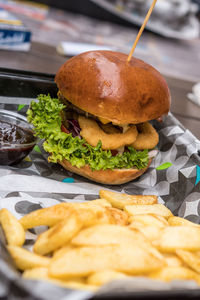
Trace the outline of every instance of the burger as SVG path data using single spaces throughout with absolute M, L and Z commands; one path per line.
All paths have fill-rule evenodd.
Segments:
M 156 148 L 160 137 L 150 122 L 155 119 L 160 120 L 163 115 L 168 113 L 170 106 L 170 93 L 166 81 L 156 69 L 139 59 L 133 57 L 128 63 L 126 54 L 110 51 L 89 51 L 76 56 L 70 59 L 58 70 L 55 79 L 58 89 L 58 96 L 55 100 L 49 95 L 38 95 L 38 102 L 32 102 L 27 114 L 30 122 L 34 125 L 36 135 L 45 140 L 42 147 L 50 154 L 48 161 L 56 163 L 60 163 L 65 169 L 100 183 L 116 185 L 128 182 L 142 175 L 149 167 L 153 158 L 151 150 Z

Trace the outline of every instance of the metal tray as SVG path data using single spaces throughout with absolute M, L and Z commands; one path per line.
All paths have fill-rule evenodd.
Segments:
M 53 96 L 56 96 L 57 92 L 57 88 L 54 82 L 54 74 L 44 74 L 32 72 L 26 72 L 18 70 L 0 69 L 0 109 L 2 105 L 5 109 L 10 109 L 13 107 L 13 103 L 27 104 L 40 93 L 49 93 Z M 0 269 L 0 285 L 4 291 L 1 298 L 1 292 L 0 295 L 0 299 L 21 299 L 24 297 L 29 300 L 33 300 L 40 299 L 40 297 L 36 296 L 33 291 L 38 288 L 42 291 L 40 292 L 49 294 L 49 299 L 64 299 L 65 292 L 59 292 L 63 289 L 53 287 L 58 292 L 57 296 L 51 294 L 51 285 L 44 283 L 35 284 L 31 280 L 29 284 L 25 284 L 23 279 L 14 280 L 13 274 L 16 272 L 11 259 L 6 250 L 2 239 L 0 246 L 1 250 L 0 261 L 1 268 Z M 91 297 L 92 300 L 121 299 L 136 299 L 134 300 L 157 299 L 169 300 L 176 299 L 200 299 L 200 289 L 194 289 L 190 290 L 186 289 L 181 289 L 177 290 L 147 291 L 131 292 L 117 291 L 107 295 Z M 193 164 L 200 164 L 200 159 L 197 152 L 196 152 L 190 156 L 189 168 Z M 174 126 L 179 126 L 185 132 L 185 128 L 171 115 L 170 124 L 174 124 Z M 190 178 L 190 182 L 193 186 L 193 191 L 197 194 L 199 189 L 199 185 L 194 186 L 195 179 L 194 176 Z M 172 195 L 173 193 L 173 189 L 177 188 L 180 189 L 180 181 L 171 188 Z M 166 201 L 173 204 L 173 202 L 170 197 Z M 181 205 L 180 200 L 176 201 L 176 205 Z M 191 134 L 191 138 L 195 139 Z M 167 147 L 165 143 L 163 147 Z M 180 177 L 178 181 L 182 180 Z M 185 187 L 181 186 L 183 190 Z M 139 186 L 139 192 L 141 190 Z

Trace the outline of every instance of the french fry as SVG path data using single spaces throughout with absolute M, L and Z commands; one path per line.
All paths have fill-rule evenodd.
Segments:
M 122 209 L 127 205 L 141 205 L 139 204 L 147 205 L 151 205 L 157 203 L 157 196 L 151 195 L 146 196 L 140 195 L 129 195 L 121 193 L 114 192 L 105 190 L 100 190 L 99 194 L 101 199 L 102 198 L 103 198 L 109 201 L 113 207 L 117 208 Z
M 156 204 L 152 205 L 126 205 L 125 208 L 124 208 L 127 213 L 132 216 L 144 214 L 153 214 L 161 216 L 165 218 L 168 218 L 172 216 L 172 214 L 170 210 L 168 208 L 161 204 Z
M 54 252 L 52 257 L 56 259 L 57 258 L 61 256 L 67 252 L 67 250 L 70 250 L 74 248 L 75 247 L 69 244 L 66 245 L 68 246 L 63 246 L 63 247 L 56 250 Z
M 144 274 L 160 268 L 163 266 L 163 261 L 154 255 L 148 248 L 144 249 L 144 248 L 137 245 L 131 244 L 122 244 L 120 245 L 110 245 L 95 247 L 82 247 L 67 251 L 66 253 L 56 259 L 53 259 L 51 263 L 49 268 L 49 272 L 50 276 L 58 278 L 63 278 L 80 277 L 89 275 L 92 273 L 104 270 L 105 269 L 111 269 L 131 274 Z
M 111 224 L 116 222 L 114 218 L 113 218 L 111 214 L 107 209 L 109 208 L 102 205 L 94 203 L 93 204 L 92 200 L 90 204 L 80 203 L 71 203 L 73 208 L 82 220 L 82 221 L 84 224 L 84 226 L 90 226 L 94 224 Z M 88 215 L 90 214 L 94 214 L 94 219 L 96 220 L 91 220 L 91 217 Z
M 152 273 L 149 277 L 152 279 L 157 279 L 162 280 L 167 282 L 173 280 L 195 280 L 199 285 L 200 281 L 200 276 L 196 273 L 193 271 L 185 267 L 166 267 L 164 268 L 163 268 L 158 271 Z
M 125 244 L 129 245 L 131 244 L 137 245 L 146 249 L 150 252 L 160 260 L 163 260 L 163 257 L 159 251 L 151 245 L 150 241 L 142 234 L 140 233 L 138 229 L 131 228 L 113 225 L 96 225 L 83 230 L 76 236 L 71 240 L 71 244 L 75 246 L 88 246 L 92 247 L 110 245 L 121 244 Z
M 0 210 L 0 220 L 8 242 L 8 249 L 18 269 L 25 271 L 22 276 L 26 279 L 34 279 L 45 280 L 51 283 L 67 288 L 94 291 L 100 286 L 114 280 L 121 279 L 126 279 L 132 276 L 144 276 L 165 281 L 170 281 L 175 279 L 194 280 L 200 285 L 200 226 L 189 221 L 172 215 L 171 211 L 163 205 L 157 203 L 157 196 L 129 195 L 101 190 L 100 195 L 101 199 L 79 203 L 63 203 L 33 212 L 17 221 L 7 210 Z M 25 236 L 24 230 L 40 225 L 46 225 L 51 228 L 39 235 L 33 248 L 34 253 L 14 245 L 17 243 L 22 246 Z M 51 258 L 42 256 L 51 253 Z M 15 233 L 9 241 L 11 231 Z
M 0 222 L 5 234 L 5 235 L 8 245 L 18 246 L 22 246 L 24 244 L 25 238 L 25 232 L 23 228 L 17 219 L 5 208 L 4 208 L 0 210 Z
M 9 252 L 14 261 L 15 264 L 19 270 L 24 270 L 39 267 L 46 267 L 48 266 L 50 262 L 50 258 L 38 255 L 27 250 L 23 248 L 17 246 L 13 246 L 9 245 L 11 246 L 7 246 Z
M 125 279 L 130 278 L 131 277 L 121 272 L 116 271 L 112 270 L 104 270 L 95 273 L 91 275 L 87 278 L 87 283 L 90 284 L 100 286 L 105 284 L 114 280 Z
M 129 217 L 129 221 L 133 226 L 134 224 L 134 222 L 138 222 L 139 221 L 141 225 L 148 226 L 153 226 L 153 225 L 158 227 L 162 227 L 169 226 L 169 225 L 167 221 L 164 217 L 158 215 L 150 214 L 139 214 L 141 215 L 136 215 Z
M 25 270 L 23 273 L 23 278 L 32 279 L 43 279 L 47 278 L 48 280 L 48 268 L 46 267 L 36 267 L 34 268 Z
M 134 221 L 129 224 L 128 227 L 132 229 L 133 228 L 134 229 L 138 229 L 139 232 L 140 230 L 139 229 L 145 226 L 141 221 L 137 220 L 138 221 Z
M 115 213 L 113 208 L 112 210 L 110 203 L 106 204 L 104 199 L 102 200 L 98 199 L 93 201 L 80 203 L 61 203 L 53 206 L 37 210 L 28 214 L 20 219 L 20 222 L 24 229 L 28 229 L 37 226 L 45 225 L 51 227 L 55 225 L 61 221 L 68 218 L 74 211 L 78 214 L 84 226 L 90 226 L 96 223 L 101 223 L 110 224 L 114 223 L 125 224 L 127 217 L 126 213 L 120 211 Z
M 183 218 L 178 217 L 174 216 L 172 218 L 171 216 L 168 220 L 169 225 L 172 226 L 193 226 L 200 227 L 199 225 L 189 221 Z
M 161 234 L 162 234 L 162 231 L 160 227 L 154 225 L 150 226 L 143 226 L 145 225 L 141 226 L 142 225 L 138 226 L 133 223 L 129 225 L 129 228 L 135 228 L 139 230 L 148 240 L 153 241 L 159 239 Z
M 66 243 L 72 239 L 74 235 L 78 233 L 82 226 L 83 225 L 78 216 L 74 213 L 69 216 L 67 220 L 63 220 L 48 230 L 38 236 L 33 248 L 35 253 L 43 255 L 50 253 L 66 244 Z
M 35 267 L 37 268 L 28 269 L 23 272 L 23 276 L 24 278 L 35 279 L 54 279 L 54 278 L 49 276 L 49 269 L 46 267 Z M 79 283 L 85 283 L 85 279 L 80 277 L 79 278 L 77 277 L 78 278 L 73 278 L 74 283 L 75 281 Z M 66 283 L 66 281 L 62 280 L 64 281 L 59 281 L 62 283 Z
M 130 217 L 129 220 L 131 222 L 128 227 L 138 229 L 147 239 L 151 241 L 155 240 L 159 238 L 161 233 L 162 233 L 161 228 L 168 226 L 168 223 L 164 217 L 157 215 L 159 216 L 148 214 L 145 214 L 141 215 L 135 215 Z
M 71 203 L 72 206 L 74 210 L 78 213 L 80 218 L 82 218 L 85 225 L 86 226 L 90 226 L 95 224 L 111 224 L 126 225 L 128 221 L 128 216 L 126 212 L 110 207 L 104 205 L 100 205 L 97 201 L 98 200 L 94 200 L 94 202 L 92 201 L 84 203 Z M 91 220 L 91 216 L 87 216 L 90 212 L 91 212 L 96 215 L 95 216 L 95 221 Z M 86 216 L 85 218 L 84 215 L 86 215 Z M 87 221 L 88 224 L 86 224 Z
M 191 226 L 169 226 L 162 229 L 162 234 L 161 234 L 159 239 L 154 241 L 153 240 L 153 245 L 163 252 L 172 253 L 179 249 L 191 251 L 196 251 L 200 250 L 200 229 L 199 227 Z
M 112 206 L 109 201 L 105 200 L 107 199 L 99 198 L 101 199 L 90 200 L 92 201 L 83 202 L 83 204 L 91 206 L 89 205 L 91 205 L 98 204 L 96 205 L 101 205 L 105 207 L 112 207 Z
M 175 254 L 172 254 L 167 253 L 163 254 L 164 259 L 166 263 L 166 266 L 171 267 L 182 267 L 183 265 L 183 264 L 180 258 Z
M 24 216 L 19 220 L 21 224 L 25 230 L 31 228 L 38 226 L 44 225 L 49 227 L 53 226 L 59 222 L 64 219 L 67 219 L 73 211 L 74 210 L 70 207 L 70 203 L 60 203 L 53 206 L 36 210 Z
M 124 226 L 128 224 L 128 214 L 124 211 L 111 207 L 106 207 L 106 210 L 108 214 L 110 217 L 110 223 L 113 224 Z
M 108 224 L 106 225 L 98 225 L 90 227 L 87 228 L 82 230 L 71 240 L 71 244 L 75 246 L 92 246 L 96 247 L 98 245 L 106 245 L 130 243 L 141 244 L 147 246 L 149 245 L 148 241 L 142 236 L 138 230 L 132 230 L 126 227 Z
M 80 221 L 81 222 L 83 227 L 91 226 L 97 223 L 98 222 L 97 215 L 95 211 L 96 210 L 89 209 L 88 210 L 86 206 L 85 208 L 78 209 L 74 209 L 74 211 L 78 217 Z
M 184 263 L 188 266 L 193 270 L 200 274 L 200 259 L 198 255 L 194 253 L 188 252 L 190 251 L 181 250 L 177 250 L 176 253 L 178 256 L 183 262 Z
M 61 221 L 68 218 L 72 214 L 75 212 L 77 213 L 84 224 L 84 226 L 89 226 L 96 222 L 97 220 L 98 213 L 102 212 L 102 217 L 105 211 L 105 205 L 101 205 L 96 203 L 95 204 L 91 203 L 92 204 L 86 203 L 62 203 L 49 207 L 40 209 L 30 213 L 20 219 L 20 222 L 24 229 L 32 228 L 38 226 L 45 225 L 51 227 L 55 225 Z
M 195 253 L 200 259 L 200 250 L 198 251 L 196 251 Z
M 96 291 L 97 289 L 98 288 L 94 285 L 86 284 L 82 278 L 75 278 L 72 280 L 64 281 L 66 280 L 61 280 L 53 278 L 48 275 L 48 268 L 41 268 L 43 267 L 39 268 L 29 269 L 24 272 L 22 276 L 26 279 L 39 280 L 44 280 L 51 283 L 55 284 L 62 287 L 74 289 L 78 289 L 92 291 Z

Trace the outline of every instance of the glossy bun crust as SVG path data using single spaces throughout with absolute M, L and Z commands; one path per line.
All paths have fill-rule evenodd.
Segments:
M 61 67 L 56 76 L 55 80 L 60 91 L 63 96 L 76 106 L 87 112 L 99 117 L 105 118 L 116 124 L 124 124 L 131 123 L 136 124 L 158 118 L 164 114 L 168 113 L 170 105 L 170 93 L 166 81 L 158 71 L 151 66 L 141 60 L 137 59 L 133 57 L 130 62 L 127 62 L 127 55 L 119 52 L 107 51 L 89 51 L 81 54 L 70 59 Z
M 152 160 L 150 159 L 147 167 L 139 170 L 134 168 L 128 169 L 119 169 L 109 170 L 111 169 L 97 171 L 97 170 L 92 171 L 90 167 L 89 166 L 85 166 L 80 168 L 78 168 L 75 166 L 73 166 L 66 160 L 59 162 L 65 169 L 72 172 L 87 178 L 93 181 L 104 184 L 115 185 L 122 184 L 130 181 L 135 179 L 143 174 L 148 168 Z

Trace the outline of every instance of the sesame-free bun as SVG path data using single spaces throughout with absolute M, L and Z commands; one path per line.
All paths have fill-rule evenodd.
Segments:
M 110 170 L 112 169 L 102 170 L 96 170 L 92 171 L 90 167 L 87 165 L 78 169 L 76 166 L 72 166 L 70 162 L 66 160 L 59 162 L 65 169 L 72 172 L 87 178 L 93 181 L 104 184 L 112 185 L 116 185 L 125 183 L 133 180 L 142 175 L 148 168 L 152 160 L 151 158 L 147 167 L 142 169 L 131 168 L 129 169 L 118 169 Z
M 55 80 L 60 91 L 63 97 L 79 108 L 96 116 L 109 120 L 116 124 L 135 124 L 145 122 L 159 117 L 168 113 L 170 105 L 170 93 L 166 81 L 158 71 L 148 64 L 134 57 L 127 63 L 127 55 L 119 52 L 107 51 L 89 51 L 76 56 L 68 60 L 59 70 L 56 76 Z

